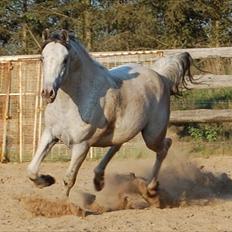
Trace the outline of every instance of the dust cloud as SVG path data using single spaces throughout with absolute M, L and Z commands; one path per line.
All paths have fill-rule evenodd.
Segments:
M 60 200 L 52 201 L 41 198 L 34 198 L 32 197 L 23 199 L 22 201 L 26 209 L 36 216 L 55 217 L 66 215 L 74 215 L 82 217 L 91 214 L 100 214 L 111 211 L 129 209 L 143 209 L 149 207 L 166 208 L 181 207 L 185 207 L 193 205 L 204 205 L 211 204 L 218 199 L 226 199 L 232 197 L 232 180 L 228 177 L 226 173 L 213 173 L 206 170 L 196 162 L 186 159 L 186 156 L 173 154 L 165 161 L 159 177 L 159 187 L 155 196 L 149 197 L 147 193 L 146 187 L 150 174 L 148 170 L 151 170 L 151 164 L 150 160 L 141 167 L 137 166 L 133 168 L 133 164 L 125 164 L 132 170 L 139 170 L 140 175 L 138 177 L 133 173 L 124 174 L 120 173 L 115 173 L 110 175 L 106 175 L 105 180 L 105 188 L 100 192 L 91 193 L 83 192 L 80 193 L 81 197 L 77 205 L 68 201 L 64 201 Z

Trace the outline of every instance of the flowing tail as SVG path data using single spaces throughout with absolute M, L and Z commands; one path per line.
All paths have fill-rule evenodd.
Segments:
M 184 52 L 182 53 L 161 58 L 160 59 L 156 61 L 152 67 L 152 69 L 158 73 L 166 79 L 167 79 L 170 84 L 170 90 L 172 95 L 178 96 L 182 96 L 182 91 L 185 89 L 190 90 L 187 86 L 187 81 L 191 82 L 193 84 L 199 84 L 193 77 L 190 69 L 193 64 L 193 60 L 191 56 L 188 52 Z

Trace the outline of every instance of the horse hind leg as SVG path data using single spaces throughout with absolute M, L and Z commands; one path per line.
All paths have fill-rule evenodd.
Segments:
M 147 186 L 147 194 L 152 197 L 156 195 L 158 187 L 158 177 L 161 166 L 164 159 L 166 158 L 168 151 L 172 144 L 172 142 L 171 138 L 166 138 L 154 140 L 151 143 L 151 137 L 147 138 L 145 134 L 143 134 L 144 140 L 148 148 L 155 152 L 156 152 L 156 160 L 154 166 L 153 165 L 151 176 Z
M 156 160 L 154 165 L 152 171 L 151 179 L 147 187 L 148 194 L 151 196 L 154 196 L 156 193 L 158 186 L 158 177 L 161 166 L 164 159 L 166 158 L 168 151 L 172 144 L 172 140 L 169 138 L 165 138 L 162 143 L 162 145 L 160 149 L 156 152 L 157 154 Z
M 120 149 L 121 145 L 121 144 L 119 145 L 115 145 L 111 147 L 105 155 L 97 166 L 94 170 L 95 175 L 94 178 L 93 182 L 94 182 L 95 189 L 98 191 L 102 190 L 104 186 L 104 172 L 107 165 L 118 150 Z

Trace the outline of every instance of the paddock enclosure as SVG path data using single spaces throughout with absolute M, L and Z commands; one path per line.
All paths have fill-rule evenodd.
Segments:
M 45 106 L 40 95 L 43 78 L 42 79 L 40 55 L 29 55 L 27 56 L 6 56 L 0 57 L 0 149 L 1 161 L 9 160 L 22 162 L 30 160 L 35 150 L 43 128 L 43 113 Z M 232 51 L 232 47 L 225 47 L 223 48 L 185 49 L 183 50 L 177 49 L 173 50 L 117 52 L 104 52 L 92 53 L 92 56 L 109 68 L 122 64 L 134 62 L 150 67 L 159 57 L 174 54 L 179 52 L 188 51 L 195 60 L 207 58 L 213 59 L 218 57 L 227 58 L 231 58 Z M 232 122 L 232 111 L 227 109 L 214 110 L 204 109 L 190 110 L 183 111 L 176 110 L 171 112 L 171 123 L 196 122 L 219 122 L 223 121 L 228 122 Z M 206 74 L 204 72 L 201 78 L 202 84 L 189 86 L 192 88 L 207 88 L 232 87 L 232 75 L 224 75 Z M 68 150 L 61 144 L 57 144 L 52 150 L 48 158 L 51 160 L 64 160 L 69 159 Z M 89 157 L 93 157 L 98 153 L 102 153 L 106 150 L 102 148 L 92 148 Z M 129 143 L 121 150 L 135 149 L 134 143 Z

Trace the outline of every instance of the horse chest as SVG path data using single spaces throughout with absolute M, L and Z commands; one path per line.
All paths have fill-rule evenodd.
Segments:
M 91 126 L 87 124 L 82 120 L 80 116 L 76 111 L 69 108 L 64 107 L 62 108 L 53 106 L 53 107 L 48 106 L 45 112 L 45 125 L 50 128 L 51 128 L 52 132 L 53 135 L 58 138 L 68 146 L 74 143 L 79 143 L 84 140 L 90 134 L 91 130 Z

